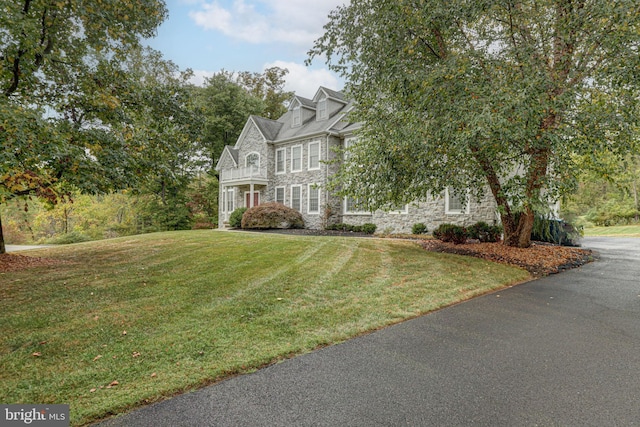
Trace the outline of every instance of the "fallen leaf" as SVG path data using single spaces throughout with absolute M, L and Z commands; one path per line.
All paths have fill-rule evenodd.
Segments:
M 43 345 L 47 343 L 47 341 L 43 341 L 39 342 L 39 345 Z
M 122 335 L 127 335 L 127 331 L 125 329 L 122 333 Z
M 157 377 L 157 375 L 155 372 L 151 374 L 151 378 L 153 378 Z
M 35 352 L 31 354 L 33 355 L 31 356 L 40 357 L 41 355 L 41 353 L 39 352 Z
M 98 359 L 102 358 L 102 355 L 96 355 L 98 356 L 94 357 L 93 361 L 97 361 Z
M 116 386 L 119 385 L 119 382 L 116 380 L 112 381 L 106 388 L 108 389 Z
M 133 352 L 132 356 L 135 358 L 139 357 L 141 354 L 142 353 L 137 352 Z
M 93 393 L 98 390 L 95 388 L 93 388 L 89 391 L 92 393 Z

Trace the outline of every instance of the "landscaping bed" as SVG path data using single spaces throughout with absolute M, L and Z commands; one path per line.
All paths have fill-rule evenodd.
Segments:
M 507 246 L 500 243 L 491 243 L 469 242 L 462 244 L 445 243 L 438 240 L 424 240 L 420 243 L 426 250 L 472 256 L 497 262 L 505 263 L 523 268 L 536 276 L 542 276 L 559 272 L 586 264 L 594 259 L 592 250 L 554 245 L 534 241 L 529 248 L 520 248 Z

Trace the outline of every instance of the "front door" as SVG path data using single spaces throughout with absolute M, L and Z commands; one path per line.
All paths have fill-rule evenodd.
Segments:
M 258 192 L 254 192 L 253 195 L 253 206 L 258 206 L 260 203 L 260 193 Z M 251 207 L 250 203 L 251 201 L 250 196 L 251 192 L 245 192 L 245 207 L 249 208 L 250 207 Z

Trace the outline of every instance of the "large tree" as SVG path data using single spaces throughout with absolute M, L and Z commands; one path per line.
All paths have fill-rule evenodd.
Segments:
M 347 78 L 347 90 L 358 106 L 353 119 L 365 122 L 359 139 L 336 181 L 351 195 L 366 201 L 371 209 L 440 194 L 447 186 L 461 196 L 469 189 L 473 197 L 488 189 L 497 202 L 507 245 L 528 247 L 535 213 L 545 210 L 550 201 L 574 188 L 576 168 L 572 155 L 586 155 L 606 151 L 617 157 L 637 149 L 638 100 L 640 25 L 640 3 L 632 1 L 590 0 L 353 0 L 330 14 L 325 34 L 317 40 L 309 58 L 325 56 L 330 67 Z
M 132 134 L 123 115 L 122 97 L 129 95 L 131 87 L 124 66 L 130 52 L 139 50 L 142 38 L 152 37 L 167 13 L 163 0 L 125 0 L 121 1 L 79 0 L 52 1 L 48 0 L 0 0 L 0 173 L 0 204 L 15 196 L 34 195 L 53 201 L 70 186 L 89 191 L 125 186 L 137 173 L 135 156 L 141 146 L 130 142 Z M 4 252 L 4 241 L 0 230 L 0 253 Z

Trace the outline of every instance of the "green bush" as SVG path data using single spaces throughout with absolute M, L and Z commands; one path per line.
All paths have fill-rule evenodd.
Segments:
M 495 242 L 499 241 L 501 236 L 502 230 L 500 226 L 491 226 L 485 222 L 480 221 L 474 224 L 467 228 L 468 238 L 476 239 L 482 242 Z
M 229 218 L 229 225 L 234 228 L 240 228 L 242 225 L 242 219 L 244 214 L 247 210 L 247 208 L 243 207 L 242 208 L 238 208 L 232 212 L 232 213 Z
M 467 232 L 464 227 L 452 224 L 445 223 L 438 226 L 433 232 L 433 236 L 438 239 L 444 242 L 452 242 L 458 244 L 465 243 L 467 238 Z
M 375 224 L 371 223 L 366 223 L 361 226 L 361 231 L 367 234 L 374 234 L 376 230 L 377 226 Z
M 45 243 L 50 244 L 68 244 L 84 242 L 93 240 L 88 236 L 83 233 L 76 231 L 72 231 L 72 232 L 56 236 L 49 239 L 45 240 Z
M 247 210 L 242 218 L 241 225 L 243 229 L 279 229 L 304 228 L 304 221 L 302 216 L 299 212 L 280 203 L 272 202 L 268 202 Z
M 571 224 L 560 219 L 555 219 L 540 215 L 536 215 L 534 221 L 531 237 L 532 240 L 557 244 L 565 246 L 580 246 L 580 240 L 582 236 L 582 230 L 575 227 Z
M 335 224 L 329 225 L 325 227 L 326 230 L 330 230 L 346 232 L 356 232 L 370 234 L 374 234 L 377 228 L 376 224 L 370 223 L 366 223 L 362 225 L 354 225 L 342 223 Z
M 423 234 L 427 233 L 428 231 L 427 226 L 423 223 L 417 223 L 412 226 L 412 234 L 416 235 Z

